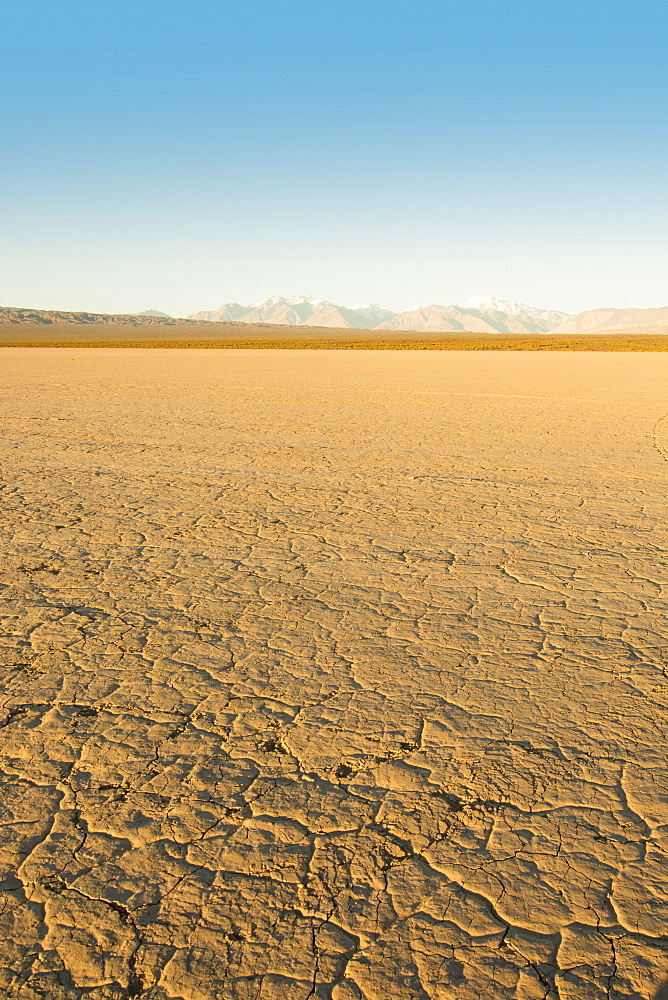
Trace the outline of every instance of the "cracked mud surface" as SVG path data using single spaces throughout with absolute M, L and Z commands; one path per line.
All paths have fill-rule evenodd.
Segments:
M 3 597 L 0 842 L 0 992 L 21 1000 L 309 1000 L 643 1000 L 668 997 L 668 840 L 666 552 L 668 356 L 646 354 L 108 351 L 7 349 L 2 351 Z

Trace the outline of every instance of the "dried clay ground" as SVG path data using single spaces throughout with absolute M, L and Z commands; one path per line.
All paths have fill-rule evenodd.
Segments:
M 666 606 L 668 354 L 10 349 L 0 352 L 4 510 L 2 585 L 7 614 L 3 642 L 0 993 L 21 1000 L 309 1000 L 656 1000 L 668 996 L 668 840 Z

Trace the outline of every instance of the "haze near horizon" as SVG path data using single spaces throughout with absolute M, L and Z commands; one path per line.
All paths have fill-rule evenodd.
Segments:
M 478 293 L 572 313 L 599 307 L 645 308 L 665 305 L 667 252 L 664 118 L 666 10 L 660 4 L 544 3 L 397 4 L 253 5 L 121 3 L 93 8 L 79 0 L 54 6 L 35 0 L 7 9 L 2 77 L 10 151 L 0 167 L 4 203 L 0 305 L 131 313 L 151 307 L 179 316 L 233 301 L 250 302 L 307 291 L 335 303 L 378 302 L 398 312 L 416 303 L 459 303 Z

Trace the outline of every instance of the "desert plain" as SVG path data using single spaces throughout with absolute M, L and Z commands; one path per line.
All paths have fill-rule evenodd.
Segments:
M 668 997 L 668 671 L 666 608 L 668 444 L 668 353 L 56 349 L 0 350 L 4 518 L 0 839 L 0 991 L 19 1000 L 526 1000 L 658 1000 Z

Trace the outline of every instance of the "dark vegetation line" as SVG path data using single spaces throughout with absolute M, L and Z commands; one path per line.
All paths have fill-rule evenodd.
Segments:
M 474 336 L 459 335 L 452 337 L 379 338 L 365 339 L 276 337 L 249 339 L 238 338 L 184 339 L 140 339 L 136 337 L 123 339 L 57 338 L 24 339 L 10 336 L 0 339 L 0 347 L 59 348 L 211 349 L 356 350 L 447 350 L 470 351 L 567 351 L 652 352 L 668 350 L 668 335 L 645 336 L 641 335 L 626 336 L 582 335 L 563 337 L 546 335 L 536 336 Z

